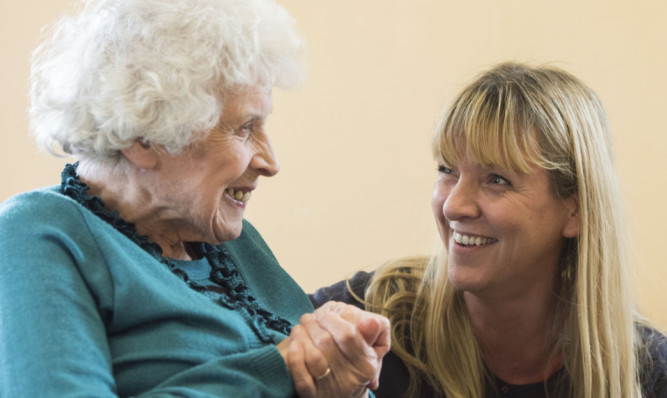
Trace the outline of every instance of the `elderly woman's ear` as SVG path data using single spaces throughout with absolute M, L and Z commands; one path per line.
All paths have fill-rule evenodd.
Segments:
M 143 139 L 136 139 L 131 146 L 121 150 L 121 152 L 128 162 L 141 169 L 152 169 L 157 165 L 159 157 L 155 149 L 149 142 Z

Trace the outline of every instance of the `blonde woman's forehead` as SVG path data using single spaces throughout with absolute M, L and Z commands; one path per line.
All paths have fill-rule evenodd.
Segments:
M 449 164 L 459 163 L 464 159 L 473 160 L 484 167 L 499 168 L 521 173 L 526 173 L 543 163 L 536 134 L 498 131 L 487 130 L 482 131 L 451 133 L 441 132 L 436 139 L 434 150 L 435 157 Z

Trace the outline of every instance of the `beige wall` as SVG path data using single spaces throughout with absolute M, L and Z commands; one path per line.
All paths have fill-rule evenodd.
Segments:
M 498 61 L 509 59 L 536 62 L 550 62 L 568 69 L 590 84 L 599 93 L 610 115 L 616 143 L 616 153 L 630 221 L 633 252 L 635 256 L 638 299 L 644 312 L 667 329 L 667 274 L 666 214 L 667 179 L 663 160 L 667 151 L 667 45 L 667 3 L 655 1 L 587 1 L 483 0 L 479 1 L 373 0 L 281 0 L 309 40 L 310 67 L 308 83 L 298 92 L 275 92 L 275 111 L 268 124 L 283 167 L 278 177 L 262 181 L 249 206 L 247 217 L 257 225 L 283 265 L 308 291 L 340 279 L 361 268 L 371 269 L 385 260 L 399 256 L 431 252 L 436 234 L 428 204 L 435 171 L 428 144 L 432 126 L 442 106 L 478 71 Z M 24 3 L 3 1 L 0 10 L 0 53 L 2 57 L 0 127 L 5 138 L 0 154 L 3 183 L 0 189 L 0 200 L 20 191 L 57 182 L 63 161 L 38 152 L 27 134 L 25 116 L 28 57 L 38 38 L 39 28 L 61 12 L 70 2 L 63 0 L 32 0 Z

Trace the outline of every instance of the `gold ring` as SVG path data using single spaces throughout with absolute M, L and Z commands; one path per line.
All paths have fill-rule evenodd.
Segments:
M 331 373 L 331 369 L 332 368 L 328 367 L 323 374 L 317 377 L 316 380 L 320 380 L 325 378 Z

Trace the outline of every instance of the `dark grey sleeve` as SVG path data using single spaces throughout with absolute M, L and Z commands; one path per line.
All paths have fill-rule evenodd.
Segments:
M 648 358 L 643 359 L 641 377 L 643 396 L 649 398 L 667 398 L 667 337 L 658 331 L 648 327 L 639 327 L 640 333 L 648 349 Z
M 369 273 L 360 271 L 349 279 L 340 281 L 330 286 L 321 288 L 314 293 L 308 296 L 316 309 L 328 301 L 341 301 L 358 307 L 364 310 L 364 305 L 354 297 L 349 288 L 359 297 L 363 299 L 365 296 L 365 291 L 374 273 Z

